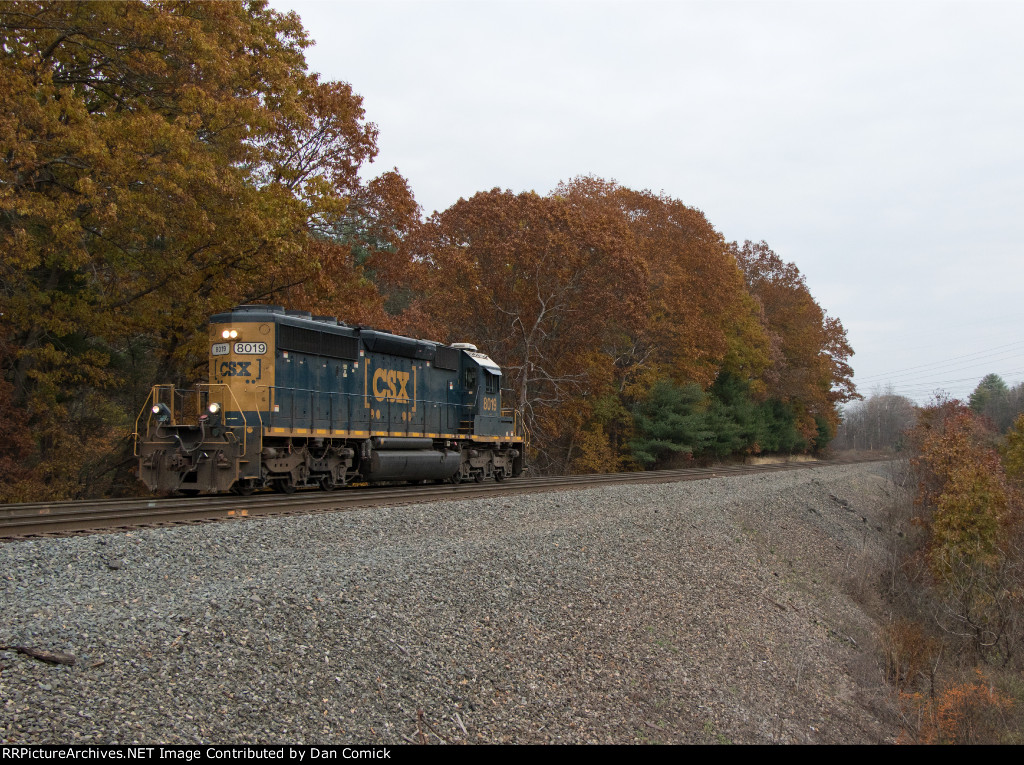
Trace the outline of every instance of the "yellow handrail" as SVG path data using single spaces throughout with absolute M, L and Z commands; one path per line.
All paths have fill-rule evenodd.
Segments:
M 170 402 L 168 407 L 170 414 L 171 422 L 174 422 L 175 401 L 174 398 L 174 388 L 173 384 L 160 384 L 152 386 L 143 407 L 135 421 L 134 428 L 132 435 L 133 439 L 133 456 L 139 456 L 138 446 L 140 438 L 139 435 L 139 423 L 144 414 L 148 414 L 146 422 L 146 430 L 149 431 L 149 422 L 152 418 L 151 404 L 163 403 L 158 395 L 158 391 L 166 389 L 170 394 L 168 397 Z
M 229 385 L 222 383 L 213 384 L 207 383 L 197 384 L 197 395 L 204 386 L 209 390 L 215 387 L 221 387 L 226 389 L 233 405 L 233 410 L 242 415 L 243 439 L 243 453 L 238 457 L 245 457 L 248 453 L 248 435 L 251 429 L 248 422 Z M 263 427 L 261 413 L 257 407 L 256 412 L 260 432 L 262 435 Z M 227 426 L 227 411 L 225 407 L 224 416 L 224 422 L 226 428 Z
M 177 424 L 175 414 L 176 388 L 171 384 L 159 384 L 152 387 L 142 410 L 136 419 L 133 434 L 133 455 L 139 457 L 139 423 L 147 412 L 146 431 L 148 433 L 153 415 L 152 406 L 161 403 L 167 404 L 170 415 L 170 424 Z M 193 391 L 181 391 L 182 397 L 192 392 L 196 397 L 196 413 L 202 411 L 201 402 L 202 392 L 206 391 L 208 401 L 213 388 L 224 388 L 227 392 L 227 397 L 223 399 L 224 404 L 229 398 L 232 406 L 230 410 L 225 404 L 223 414 L 225 427 L 231 427 L 226 424 L 228 411 L 237 412 L 242 415 L 243 439 L 243 451 L 240 457 L 245 457 L 249 451 L 248 436 L 251 428 L 229 385 L 222 383 L 199 383 Z M 256 412 L 261 434 L 263 429 L 261 414 L 257 408 Z M 162 400 L 165 396 L 169 399 L 169 403 Z M 163 396 L 160 392 L 166 392 Z

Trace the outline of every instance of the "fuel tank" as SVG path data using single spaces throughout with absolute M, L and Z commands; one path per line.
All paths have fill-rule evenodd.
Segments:
M 461 454 L 455 451 L 417 450 L 388 450 L 373 452 L 370 459 L 370 471 L 363 476 L 370 481 L 380 481 L 399 480 L 406 481 L 435 479 L 440 480 L 449 478 L 459 471 L 461 463 Z

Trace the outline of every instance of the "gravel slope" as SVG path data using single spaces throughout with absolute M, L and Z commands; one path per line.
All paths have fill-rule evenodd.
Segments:
M 687 483 L 615 487 L 266 520 L 254 520 L 0 545 L 0 643 L 73 653 L 75 666 L 54 666 L 11 651 L 0 652 L 0 741 L 7 743 L 292 743 L 511 742 L 701 743 L 893 741 L 896 731 L 874 711 L 885 699 L 870 647 L 872 626 L 849 595 L 859 560 L 882 553 L 885 541 L 876 520 L 889 492 L 884 467 L 861 464 Z

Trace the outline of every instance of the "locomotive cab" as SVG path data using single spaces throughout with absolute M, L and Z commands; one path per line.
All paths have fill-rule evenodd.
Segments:
M 455 344 L 451 347 L 461 349 L 463 405 L 459 434 L 471 437 L 473 443 L 468 450 L 469 458 L 463 463 L 462 479 L 481 480 L 492 477 L 499 481 L 521 475 L 523 470 L 522 439 L 517 436 L 518 428 L 514 412 L 501 409 L 501 369 L 490 357 L 468 344 Z
M 497 364 L 486 355 L 476 350 L 473 345 L 463 349 L 463 404 L 465 409 L 462 422 L 464 430 L 477 436 L 507 436 L 511 434 L 512 424 L 511 413 L 506 413 L 510 416 L 503 419 L 501 404 L 501 371 Z

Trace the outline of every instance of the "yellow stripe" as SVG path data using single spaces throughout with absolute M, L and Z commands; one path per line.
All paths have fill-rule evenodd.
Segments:
M 365 437 L 371 434 L 369 431 L 357 431 L 335 430 L 317 429 L 315 432 L 317 435 L 327 435 L 345 437 Z M 267 428 L 264 434 L 271 435 L 312 435 L 314 431 L 307 429 L 298 428 L 294 429 L 284 428 Z
M 447 433 L 427 433 L 407 431 L 378 431 L 313 429 L 293 428 L 265 428 L 265 435 L 326 435 L 334 437 L 352 438 L 374 436 L 397 437 L 427 437 L 431 438 L 493 443 L 498 442 L 523 443 L 525 439 L 521 436 L 485 436 L 466 434 L 462 435 Z

